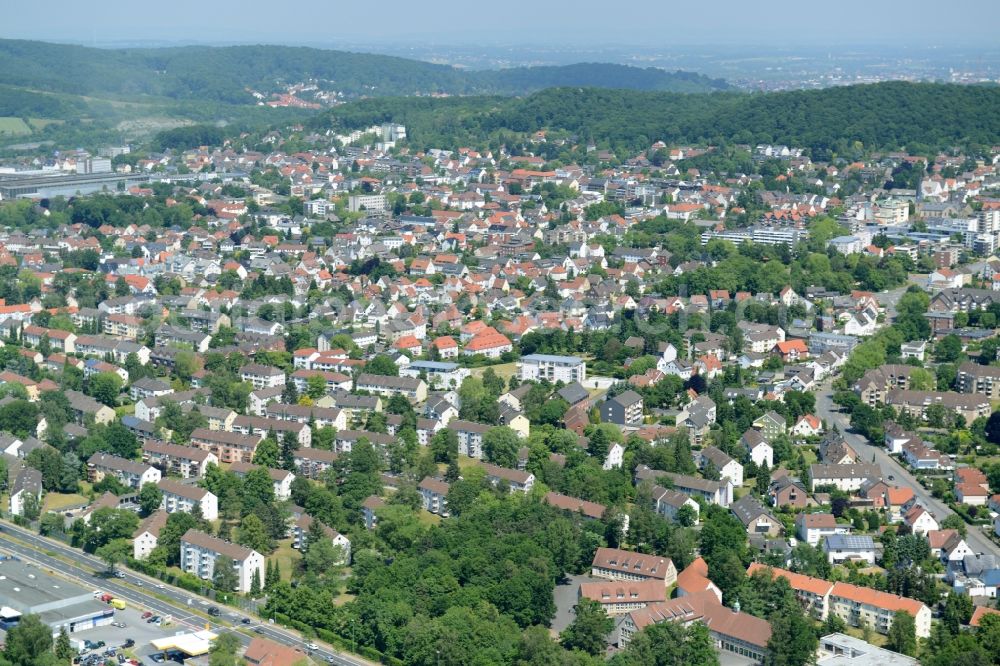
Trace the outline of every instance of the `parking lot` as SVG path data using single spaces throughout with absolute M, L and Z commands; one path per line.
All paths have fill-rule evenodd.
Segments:
M 151 665 L 155 663 L 149 656 L 158 651 L 150 644 L 152 640 L 174 635 L 178 633 L 187 633 L 196 630 L 187 624 L 179 624 L 176 619 L 169 624 L 155 625 L 142 618 L 143 610 L 129 607 L 115 612 L 115 623 L 124 623 L 126 627 L 104 626 L 76 632 L 70 637 L 81 641 L 88 640 L 95 642 L 104 641 L 105 647 L 92 651 L 102 653 L 109 648 L 120 648 L 129 638 L 134 642 L 134 646 L 123 651 L 128 656 L 133 656 L 144 665 Z M 187 659 L 186 664 L 207 663 L 207 658 Z

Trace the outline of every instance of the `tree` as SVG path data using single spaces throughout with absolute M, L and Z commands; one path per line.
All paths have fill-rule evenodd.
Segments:
M 287 431 L 283 434 L 281 442 L 280 461 L 282 469 L 291 470 L 295 469 L 294 459 L 296 451 L 299 449 L 299 441 L 294 432 Z
M 277 468 L 279 463 L 280 455 L 280 449 L 278 443 L 274 437 L 269 436 L 260 442 L 255 451 L 253 458 L 253 463 L 264 467 Z
M 903 610 L 899 610 L 894 614 L 892 626 L 888 630 L 886 648 L 901 654 L 912 656 L 916 655 L 917 645 L 916 630 L 914 616 Z
M 321 398 L 326 392 L 327 388 L 326 379 L 320 374 L 311 374 L 306 381 L 306 395 L 310 398 L 314 400 Z
M 163 498 L 163 494 L 157 484 L 151 483 L 144 483 L 141 488 L 139 494 L 139 506 L 143 516 L 148 516 L 157 510 L 161 505 Z
M 11 432 L 20 437 L 24 437 L 35 434 L 35 429 L 38 423 L 39 407 L 26 400 L 17 399 L 0 406 L 0 430 Z
M 240 641 L 236 634 L 232 632 L 220 633 L 210 649 L 209 666 L 236 666 L 242 662 L 237 657 L 237 652 L 240 646 Z
M 52 629 L 42 621 L 37 614 L 30 614 L 21 617 L 18 623 L 7 632 L 3 655 L 13 666 L 34 666 L 47 663 L 41 658 L 51 651 L 53 646 Z
M 116 407 L 118 403 L 118 397 L 121 391 L 123 384 L 122 380 L 117 374 L 110 372 L 102 372 L 90 378 L 87 387 L 88 394 L 105 405 L 112 407 Z
M 956 335 L 950 334 L 945 336 L 935 345 L 934 352 L 935 361 L 945 363 L 955 363 L 962 355 L 962 344 L 961 339 Z
M 60 632 L 55 644 L 55 656 L 64 664 L 69 664 L 73 659 L 76 653 L 72 646 L 67 632 L 65 626 L 60 627 Z
M 234 591 L 238 588 L 239 582 L 238 575 L 235 570 L 236 564 L 231 558 L 221 555 L 216 558 L 214 565 L 213 578 L 213 583 L 216 589 L 220 591 L 230 593 Z
M 103 545 L 96 550 L 95 554 L 105 562 L 108 566 L 108 570 L 113 572 L 118 563 L 126 561 L 132 554 L 132 547 L 129 541 L 125 539 L 116 539 Z
M 254 514 L 249 514 L 243 518 L 238 531 L 237 542 L 262 554 L 268 554 L 275 548 L 270 534 L 261 518 Z
M 945 601 L 942 613 L 942 622 L 954 636 L 958 634 L 962 626 L 968 623 L 974 611 L 974 606 L 971 598 L 967 595 L 950 591 Z
M 560 639 L 564 647 L 568 649 L 579 649 L 591 655 L 603 654 L 606 646 L 606 637 L 614 627 L 614 622 L 599 603 L 587 598 L 581 598 L 574 608 L 575 617 L 572 622 L 560 635 Z
M 818 640 L 811 622 L 800 608 L 786 608 L 781 612 L 772 614 L 769 619 L 772 629 L 772 634 L 768 642 L 768 654 L 765 660 L 766 666 L 804 666 L 814 663 Z
M 259 569 L 254 569 L 252 576 L 251 584 L 249 594 L 252 599 L 260 596 L 262 588 L 261 583 L 261 575 Z
M 369 374 L 395 376 L 399 376 L 399 369 L 389 356 L 380 353 L 370 360 L 364 367 L 365 372 Z
M 517 463 L 517 454 L 520 447 L 520 439 L 515 431 L 505 425 L 489 429 L 483 436 L 483 453 L 488 461 L 503 467 L 514 468 Z

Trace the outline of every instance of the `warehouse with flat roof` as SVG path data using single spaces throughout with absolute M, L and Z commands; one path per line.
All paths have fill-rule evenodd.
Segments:
M 114 618 L 114 608 L 95 599 L 92 591 L 74 583 L 51 575 L 42 569 L 19 560 L 0 560 L 0 628 L 6 631 L 17 625 L 23 615 L 36 614 L 57 633 L 63 626 L 70 633 L 110 624 Z

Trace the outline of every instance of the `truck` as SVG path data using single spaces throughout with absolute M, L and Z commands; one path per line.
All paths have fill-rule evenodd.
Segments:
M 115 598 L 110 601 L 110 603 L 113 607 L 118 610 L 123 610 L 127 607 L 124 601 L 120 599 Z

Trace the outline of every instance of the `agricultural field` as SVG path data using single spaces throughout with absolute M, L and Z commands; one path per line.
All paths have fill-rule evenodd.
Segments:
M 32 133 L 32 129 L 23 119 L 15 117 L 0 117 L 0 135 L 8 135 L 12 136 L 21 135 L 28 135 Z

